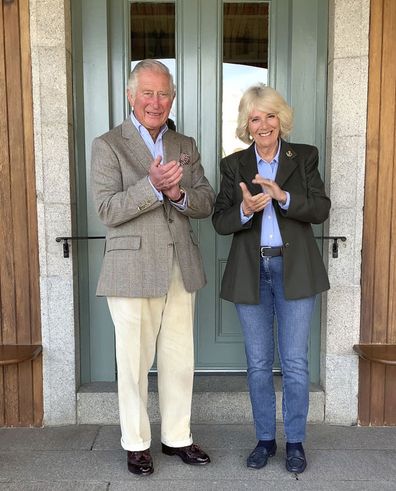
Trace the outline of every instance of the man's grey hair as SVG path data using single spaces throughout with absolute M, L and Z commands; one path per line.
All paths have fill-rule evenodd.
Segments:
M 175 94 L 175 90 L 176 90 L 172 75 L 167 66 L 161 62 L 157 60 L 153 59 L 146 59 L 139 62 L 134 68 L 129 75 L 127 87 L 133 97 L 136 93 L 138 84 L 138 78 L 141 71 L 145 70 L 149 70 L 165 74 L 169 79 L 169 84 L 172 98 Z

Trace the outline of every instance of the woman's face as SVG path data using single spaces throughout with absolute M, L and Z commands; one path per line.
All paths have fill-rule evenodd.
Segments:
M 250 114 L 248 120 L 248 128 L 249 132 L 256 144 L 257 150 L 266 153 L 270 153 L 278 148 L 278 139 L 280 135 L 280 121 L 278 117 L 275 113 L 268 113 L 254 109 Z

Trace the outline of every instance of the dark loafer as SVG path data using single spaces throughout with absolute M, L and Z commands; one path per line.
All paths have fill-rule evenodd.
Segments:
M 307 463 L 304 450 L 301 445 L 301 448 L 294 448 L 286 450 L 286 467 L 287 471 L 294 473 L 302 473 L 306 469 Z
M 142 451 L 127 451 L 127 459 L 128 469 L 131 473 L 144 476 L 152 474 L 154 470 L 152 458 L 149 449 Z
M 274 442 L 273 446 L 269 449 L 263 446 L 257 446 L 251 453 L 247 459 L 247 467 L 257 469 L 264 467 L 268 463 L 268 458 L 274 456 L 276 452 L 277 448 L 276 442 Z
M 170 447 L 162 443 L 162 452 L 167 455 L 177 455 L 182 459 L 184 463 L 192 465 L 204 465 L 210 462 L 209 456 L 196 444 L 192 444 L 188 446 L 180 447 Z

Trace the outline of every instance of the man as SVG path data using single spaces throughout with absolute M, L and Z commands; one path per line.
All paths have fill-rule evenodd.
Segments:
M 157 60 L 144 60 L 136 65 L 129 78 L 127 96 L 133 113 L 120 125 L 93 141 L 91 179 L 95 206 L 100 218 L 107 228 L 105 253 L 96 295 L 106 296 L 115 328 L 119 402 L 122 447 L 127 451 L 128 471 L 141 476 L 153 473 L 153 462 L 150 453 L 151 435 L 147 409 L 148 374 L 157 353 L 158 387 L 161 417 L 162 452 L 168 455 L 177 455 L 187 464 L 206 464 L 210 462 L 209 456 L 191 441 L 190 420 L 194 366 L 193 353 L 193 327 L 195 291 L 202 287 L 206 281 L 198 245 L 189 218 L 204 218 L 211 214 L 215 195 L 205 176 L 194 139 L 169 130 L 166 124 L 175 94 L 173 79 L 167 67 Z

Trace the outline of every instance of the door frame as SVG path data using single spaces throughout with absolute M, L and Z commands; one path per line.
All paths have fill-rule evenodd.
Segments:
M 84 192 L 89 178 L 86 172 L 86 163 L 90 161 L 90 146 L 85 143 L 123 120 L 128 111 L 127 98 L 122 99 L 129 73 L 129 0 L 85 0 L 82 4 L 74 0 L 73 4 L 77 4 L 77 28 L 81 28 L 81 18 L 89 18 L 89 29 L 110 33 L 111 43 L 102 38 L 100 43 L 94 42 L 90 51 L 85 50 L 83 68 L 76 70 L 74 78 L 76 91 L 84 100 L 84 107 L 75 103 L 77 155 L 83 166 L 77 166 L 78 200 L 80 208 L 83 204 L 92 216 L 94 212 Z M 221 111 L 222 1 L 202 0 L 176 0 L 176 29 L 177 71 L 176 82 L 178 89 L 177 124 L 181 131 L 196 138 L 203 162 L 217 161 L 221 146 Z M 303 106 L 306 117 L 301 119 L 296 132 L 296 140 L 317 145 L 323 163 L 325 139 L 326 73 L 327 60 L 326 56 L 327 38 L 303 50 L 293 49 L 295 37 L 284 36 L 284 25 L 287 24 L 300 43 L 316 20 L 319 32 L 327 32 L 327 10 L 320 1 L 316 12 L 310 9 L 310 16 L 301 8 L 294 11 L 290 0 L 268 0 L 270 9 L 269 82 L 282 93 L 292 106 Z M 114 335 L 112 330 L 106 333 L 96 351 L 92 348 L 93 338 L 86 330 L 81 329 L 81 380 L 88 383 L 91 379 L 91 358 L 96 356 L 101 371 L 97 377 L 111 380 L 111 373 L 115 373 L 115 356 L 107 365 L 102 363 L 110 348 L 114 349 Z M 199 238 L 210 283 L 215 285 L 215 291 L 219 291 L 220 265 L 212 251 L 217 251 L 219 238 L 212 231 L 208 219 L 192 224 Z M 100 258 L 103 244 L 90 242 L 79 244 L 80 305 L 94 305 L 96 292 L 88 287 L 90 263 L 93 257 Z M 197 294 L 196 321 L 198 325 L 220 325 L 222 312 L 221 300 L 216 302 L 207 287 Z M 305 73 L 297 68 L 307 55 L 311 60 L 314 52 L 316 59 L 316 88 L 317 100 L 302 101 L 298 88 L 307 84 Z M 313 381 L 319 382 L 320 326 L 320 306 L 318 301 L 315 315 L 318 326 L 310 338 L 311 352 L 311 366 L 315 367 Z M 206 362 L 202 366 L 200 359 L 205 347 L 198 332 L 196 346 L 197 370 L 219 371 L 240 371 L 241 368 L 225 368 Z M 78 235 L 103 235 L 98 219 L 92 219 L 93 227 L 88 227 L 87 217 L 79 214 Z M 209 180 L 217 190 L 220 177 L 218 166 L 209 166 L 205 171 Z M 77 60 L 87 36 L 75 36 L 73 55 Z M 94 321 L 96 313 L 91 311 L 81 312 L 80 325 L 84 326 Z M 193 49 L 190 42 L 193 33 L 199 37 L 201 50 Z M 107 117 L 96 113 L 104 99 L 109 109 Z M 108 316 L 107 305 L 103 300 L 99 317 Z M 209 83 L 213 90 L 205 90 L 205 97 L 199 97 L 202 88 Z M 86 114 L 92 115 L 94 124 L 86 125 Z M 292 29 L 299 21 L 306 29 Z M 301 0 L 306 4 L 317 4 L 316 0 Z M 214 43 L 209 32 L 218 32 Z M 119 19 L 124 18 L 123 29 L 119 29 Z M 82 85 L 77 76 L 82 76 L 87 83 Z M 96 60 L 101 56 L 105 58 L 100 66 Z M 90 11 L 94 4 L 96 16 Z M 307 132 L 310 128 L 310 136 L 302 138 Z M 315 227 L 319 236 L 322 228 Z M 199 307 L 205 303 L 205 309 Z M 183 90 L 188 85 L 189 91 Z

